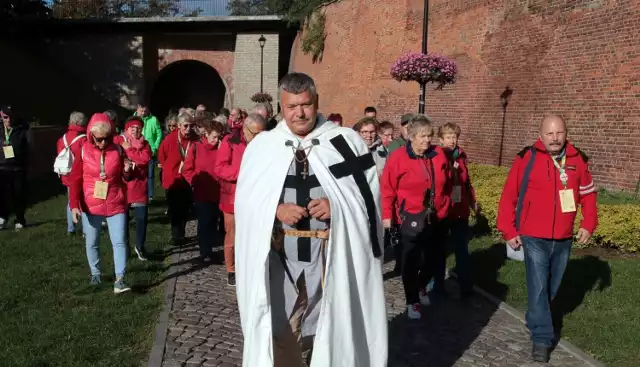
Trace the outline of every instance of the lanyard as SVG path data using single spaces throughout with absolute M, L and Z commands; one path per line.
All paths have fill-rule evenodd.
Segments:
M 10 138 L 12 131 L 12 127 L 6 128 L 8 127 L 4 126 L 5 140 L 4 144 L 8 146 L 8 145 L 12 145 L 10 143 Z
M 560 163 L 553 157 L 551 157 L 555 167 L 557 168 L 560 174 L 560 179 L 562 183 L 566 190 L 568 178 L 568 176 L 565 169 L 566 157 L 566 153 L 562 158 Z
M 186 150 L 182 147 L 180 136 L 179 132 L 178 135 L 178 144 L 183 161 L 186 157 L 187 152 L 188 153 L 190 146 L 191 141 L 189 141 L 187 145 Z
M 105 155 L 104 151 L 101 152 L 100 167 L 100 178 L 102 179 L 106 179 L 105 162 Z

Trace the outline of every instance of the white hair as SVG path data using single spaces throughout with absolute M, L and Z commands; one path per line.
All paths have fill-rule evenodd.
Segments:
M 111 134 L 112 127 L 111 123 L 107 122 L 101 122 L 103 121 L 95 123 L 91 126 L 90 131 L 91 134 L 94 135 L 96 134 L 107 135 Z

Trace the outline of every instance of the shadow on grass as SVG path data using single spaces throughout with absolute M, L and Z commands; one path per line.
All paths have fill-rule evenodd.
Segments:
M 31 208 L 37 204 L 48 200 L 56 196 L 66 193 L 66 188 L 61 184 L 60 180 L 56 174 L 51 173 L 49 174 L 44 174 L 38 177 L 30 178 L 27 184 L 27 208 Z

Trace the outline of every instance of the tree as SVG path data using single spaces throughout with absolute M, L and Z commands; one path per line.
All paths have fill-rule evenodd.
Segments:
M 291 23 L 302 23 L 322 4 L 327 0 L 230 0 L 228 7 L 232 15 L 278 15 L 282 16 Z
M 45 5 L 44 1 L 40 0 L 0 0 L 0 19 L 20 19 L 47 18 L 51 16 L 51 9 Z
M 181 9 L 180 4 L 181 0 L 54 0 L 52 8 L 54 17 L 65 19 L 102 19 L 132 17 L 166 17 L 179 15 Z

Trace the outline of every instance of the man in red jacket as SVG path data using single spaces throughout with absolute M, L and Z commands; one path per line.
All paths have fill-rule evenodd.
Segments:
M 541 124 L 539 139 L 533 146 L 523 149 L 515 159 L 505 183 L 499 204 L 497 225 L 511 249 L 523 248 L 527 275 L 528 307 L 526 318 L 533 345 L 532 357 L 535 362 L 548 362 L 550 350 L 556 340 L 552 322 L 550 303 L 558 291 L 570 255 L 574 224 L 578 206 L 580 206 L 583 218 L 576 236 L 578 243 L 584 244 L 589 240 L 597 225 L 596 191 L 585 154 L 567 141 L 567 131 L 565 122 L 561 117 L 553 115 L 544 118 Z
M 86 139 L 86 130 L 87 120 L 85 116 L 82 112 L 72 112 L 69 119 L 69 124 L 67 132 L 57 141 L 57 151 L 58 155 L 67 145 L 74 157 L 78 157 L 81 152 L 81 148 Z M 73 219 L 69 205 L 66 206 L 67 228 L 67 235 L 75 235 L 76 231 L 76 227 Z M 70 179 L 68 174 L 66 175 L 61 175 L 60 178 L 63 185 L 67 187 L 67 192 L 69 191 Z

